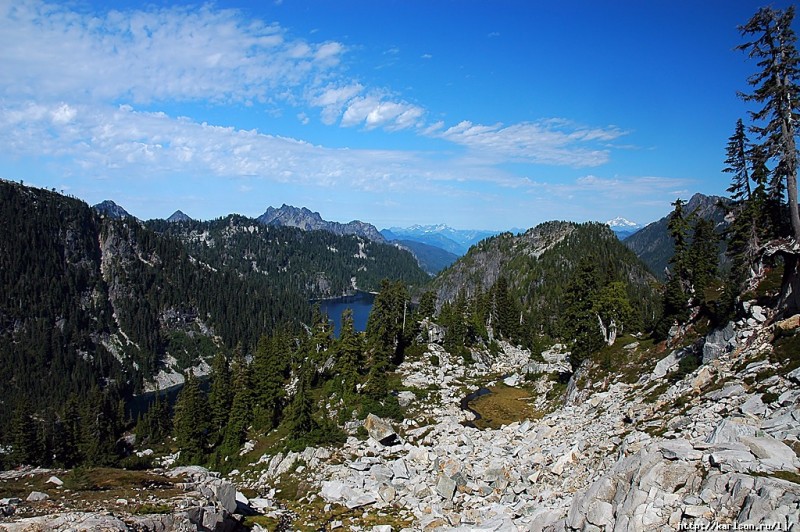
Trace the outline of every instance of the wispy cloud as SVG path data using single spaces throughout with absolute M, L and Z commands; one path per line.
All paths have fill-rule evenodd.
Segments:
M 130 106 L 109 107 L 57 104 L 50 106 L 32 102 L 0 108 L 0 143 L 12 149 L 17 156 L 68 157 L 86 174 L 98 177 L 145 174 L 155 177 L 176 174 L 211 174 L 222 177 L 253 177 L 270 181 L 326 186 L 343 185 L 365 190 L 391 182 L 412 187 L 409 180 L 424 173 L 425 162 L 414 153 L 397 151 L 331 149 L 292 139 L 263 134 L 256 131 L 215 126 L 186 119 L 174 119 L 162 113 L 136 111 Z
M 500 124 L 490 125 L 474 124 L 468 121 L 463 121 L 452 127 L 443 130 L 431 129 L 427 130 L 428 134 L 465 146 L 477 155 L 496 160 L 508 160 L 531 163 L 579 167 L 596 166 L 606 163 L 609 159 L 609 149 L 598 144 L 601 141 L 611 141 L 626 133 L 616 127 L 594 128 L 577 125 L 565 120 L 552 119 L 535 122 L 529 122 L 505 126 Z
M 333 124 L 340 118 L 344 106 L 364 89 L 358 82 L 345 79 L 337 68 L 348 51 L 343 44 L 335 41 L 313 42 L 290 37 L 281 26 L 247 18 L 239 11 L 206 5 L 200 8 L 178 6 L 127 11 L 110 11 L 104 14 L 86 14 L 58 5 L 33 1 L 0 5 L 0 91 L 8 97 L 92 102 L 146 104 L 169 102 L 210 102 L 220 105 L 234 103 L 308 106 L 319 109 L 324 123 Z M 375 103 L 363 120 L 366 127 L 408 128 L 410 103 L 392 100 L 386 92 L 370 91 L 369 101 Z M 358 108 L 365 102 L 350 102 Z M 354 125 L 349 115 L 346 126 Z M 401 119 L 394 123 L 388 115 Z

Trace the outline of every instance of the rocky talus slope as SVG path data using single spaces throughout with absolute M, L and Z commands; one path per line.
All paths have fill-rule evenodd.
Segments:
M 463 425 L 470 415 L 458 406 L 468 379 L 518 370 L 529 364 L 527 353 L 508 348 L 491 366 L 479 364 L 467 368 L 453 360 L 435 343 L 428 350 L 439 357 L 439 367 L 419 362 L 405 366 L 405 384 L 436 390 L 440 400 L 423 403 L 416 417 L 395 428 L 400 435 L 393 440 L 391 427 L 370 430 L 371 438 L 363 442 L 353 438 L 324 461 L 315 460 L 303 471 L 310 490 L 305 500 L 310 503 L 320 497 L 329 505 L 341 505 L 383 517 L 385 522 L 404 523 L 412 530 L 677 530 L 708 525 L 768 525 L 784 531 L 800 526 L 799 444 L 800 426 L 800 369 L 784 373 L 782 361 L 775 362 L 773 338 L 800 325 L 797 320 L 766 326 L 764 311 L 753 306 L 753 317 L 728 326 L 729 335 L 712 334 L 705 340 L 706 363 L 682 378 L 670 378 L 686 349 L 669 354 L 632 384 L 600 380 L 568 394 L 569 403 L 537 420 L 517 421 L 498 430 L 480 430 Z M 623 350 L 630 353 L 642 348 L 634 341 Z M 269 478 L 263 477 L 262 489 L 271 486 Z
M 429 343 L 426 355 L 401 365 L 404 389 L 398 399 L 409 407 L 406 420 L 393 424 L 370 415 L 364 425 L 369 438 L 350 437 L 341 448 L 309 448 L 299 453 L 266 454 L 222 480 L 191 470 L 176 473 L 200 475 L 200 484 L 226 482 L 223 494 L 203 493 L 190 478 L 179 485 L 198 494 L 210 517 L 230 504 L 232 486 L 241 506 L 253 507 L 280 530 L 345 530 L 624 531 L 706 529 L 712 525 L 753 529 L 796 530 L 800 527 L 800 368 L 800 317 L 772 324 L 768 312 L 752 304 L 748 317 L 675 350 L 660 350 L 644 339 L 623 338 L 608 369 L 598 365 L 581 370 L 569 387 L 558 384 L 557 372 L 565 368 L 558 348 L 542 354 L 545 360 L 503 343 L 500 353 L 474 352 L 471 365 L 449 355 L 438 343 Z M 514 385 L 525 382 L 542 417 L 516 421 L 496 429 L 479 429 L 465 425 L 474 415 L 460 407 L 466 393 L 500 379 Z M 118 521 L 132 530 L 166 530 L 141 519 L 137 523 L 118 509 Z M 693 369 L 680 361 L 690 356 L 702 357 L 704 363 Z M 185 530 L 201 529 L 202 523 L 188 518 Z M 0 525 L 23 531 L 20 523 Z M 72 530 L 90 530 L 73 524 Z M 259 495 L 248 500 L 242 493 Z

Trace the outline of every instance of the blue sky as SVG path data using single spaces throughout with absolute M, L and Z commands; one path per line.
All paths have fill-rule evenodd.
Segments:
M 0 177 L 64 191 L 92 204 L 111 198 L 139 218 L 165 218 L 179 208 L 195 219 L 210 219 L 234 212 L 254 216 L 285 203 L 317 210 L 326 219 L 344 222 L 357 219 L 382 227 L 445 223 L 457 228 L 505 229 L 530 227 L 548 219 L 606 220 L 620 215 L 644 224 L 669 213 L 671 201 L 697 192 L 723 195 L 729 179 L 722 171 L 725 143 L 748 108 L 736 95 L 756 66 L 734 47 L 742 42 L 738 29 L 763 3 L 747 1 L 587 1 L 366 0 L 187 3 L 175 2 L 63 2 L 0 0 Z

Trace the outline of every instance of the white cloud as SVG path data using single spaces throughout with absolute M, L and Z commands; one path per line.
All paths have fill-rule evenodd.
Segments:
M 428 134 L 468 147 L 477 156 L 485 157 L 490 160 L 510 160 L 521 162 L 579 167 L 596 166 L 606 163 L 609 159 L 609 149 L 603 146 L 596 145 L 596 141 L 609 141 L 622 136 L 626 132 L 614 127 L 600 128 L 589 128 L 575 125 L 560 118 L 535 122 L 527 122 L 506 126 L 499 124 L 490 125 L 474 124 L 466 120 L 445 130 L 428 130 Z
M 322 108 L 321 113 L 322 122 L 328 125 L 335 124 L 339 118 L 346 103 L 363 91 L 363 86 L 357 83 L 353 83 L 345 86 L 329 85 L 321 89 L 317 94 L 310 97 L 310 101 L 314 106 Z
M 75 105 L 70 122 L 53 120 L 54 116 L 63 112 L 63 105 L 55 104 L 50 107 L 38 104 L 23 103 L 15 107 L 0 107 L 0 141 L 8 155 L 21 156 L 52 157 L 67 156 L 73 160 L 73 165 L 87 175 L 128 177 L 143 175 L 155 178 L 176 175 L 211 175 L 229 178 L 250 177 L 272 181 L 324 186 L 340 184 L 362 190 L 383 186 L 399 187 L 410 186 L 410 179 L 424 173 L 425 163 L 412 153 L 371 150 L 330 149 L 292 139 L 262 134 L 256 131 L 216 126 L 184 119 L 175 119 L 159 112 L 137 112 L 130 106 L 107 107 Z
M 68 123 L 74 119 L 77 113 L 75 109 L 66 104 L 63 104 L 52 113 L 54 123 L 64 124 Z
M 395 130 L 413 127 L 421 124 L 421 120 L 425 112 L 421 107 L 405 102 L 398 102 L 385 99 L 378 95 L 373 94 L 367 96 L 354 98 L 349 101 L 341 120 L 341 125 L 346 127 L 359 125 L 363 124 L 368 129 L 379 127 L 384 127 Z
M 4 95 L 91 101 L 116 101 L 128 99 L 137 102 L 172 101 L 193 101 L 242 102 L 285 99 L 287 89 L 302 87 L 329 74 L 344 52 L 344 46 L 337 42 L 310 43 L 300 39 L 290 39 L 281 26 L 248 19 L 239 11 L 205 5 L 199 8 L 179 6 L 91 14 L 70 10 L 67 6 L 35 1 L 0 6 L 0 87 Z

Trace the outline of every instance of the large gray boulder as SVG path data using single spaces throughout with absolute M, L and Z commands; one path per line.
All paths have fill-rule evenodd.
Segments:
M 735 334 L 733 322 L 729 322 L 723 329 L 719 329 L 712 332 L 706 336 L 705 343 L 703 347 L 703 364 L 707 363 L 725 354 L 730 352 L 736 347 Z
M 371 438 L 383 445 L 388 446 L 398 442 L 398 436 L 390 424 L 374 414 L 369 413 L 364 423 L 364 427 Z

